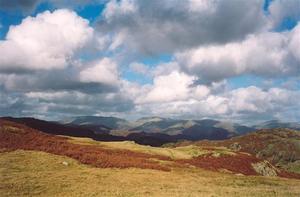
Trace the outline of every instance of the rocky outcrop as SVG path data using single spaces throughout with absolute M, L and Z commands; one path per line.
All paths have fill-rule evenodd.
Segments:
M 234 151 L 240 151 L 242 147 L 239 143 L 235 142 L 236 143 L 231 144 L 229 148 Z
M 267 161 L 261 161 L 263 162 L 253 163 L 252 162 L 252 166 L 255 171 L 259 174 L 263 175 L 264 176 L 268 176 L 272 177 L 277 176 L 277 172 L 278 170 Z

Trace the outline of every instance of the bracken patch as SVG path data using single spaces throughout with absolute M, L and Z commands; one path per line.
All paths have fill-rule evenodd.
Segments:
M 234 173 L 241 173 L 245 175 L 258 175 L 258 174 L 253 168 L 250 163 L 255 163 L 261 161 L 261 160 L 252 156 L 246 154 L 240 153 L 236 155 L 223 155 L 219 157 L 216 157 L 211 154 L 205 155 L 206 156 L 201 156 L 188 160 L 180 160 L 180 162 L 185 163 L 187 163 L 193 165 L 197 167 L 208 169 L 214 171 L 218 171 L 221 169 L 225 169 L 230 171 Z
M 12 151 L 17 149 L 41 151 L 58 155 L 67 156 L 77 160 L 81 163 L 103 168 L 110 168 L 114 167 L 119 168 L 127 168 L 131 167 L 149 169 L 154 169 L 168 171 L 171 169 L 161 165 L 153 159 L 166 160 L 171 160 L 170 158 L 162 156 L 141 153 L 125 150 L 110 150 L 95 146 L 89 145 L 79 145 L 68 142 L 66 137 L 56 136 L 43 133 L 20 124 L 14 123 L 7 121 L 0 120 L 0 150 Z M 11 132 L 10 127 L 18 128 Z
M 44 133 L 21 124 L 16 123 L 4 120 L 0 120 L 0 152 L 19 150 L 17 149 L 28 150 L 41 151 L 57 155 L 66 156 L 75 159 L 84 164 L 102 168 L 129 168 L 131 167 L 145 169 L 152 169 L 166 171 L 170 171 L 172 167 L 180 168 L 187 167 L 190 165 L 201 168 L 213 171 L 225 171 L 239 174 L 241 173 L 245 175 L 259 175 L 254 169 L 252 165 L 254 163 L 262 162 L 263 160 L 249 154 L 241 152 L 226 152 L 227 150 L 221 147 L 214 147 L 209 144 L 202 146 L 203 150 L 210 151 L 212 152 L 195 157 L 191 159 L 182 159 L 176 160 L 166 156 L 150 154 L 121 149 L 109 149 L 96 145 L 91 145 L 77 144 L 70 142 L 68 137 L 58 136 Z M 300 175 L 286 172 L 282 170 L 278 170 L 277 175 L 282 177 L 293 178 L 300 178 Z M 216 152 L 221 154 L 216 155 Z

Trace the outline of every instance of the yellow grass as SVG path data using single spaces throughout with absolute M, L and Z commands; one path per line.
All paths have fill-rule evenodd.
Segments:
M 70 137 L 70 142 L 79 144 L 92 145 L 97 145 L 105 148 L 114 149 L 122 149 L 134 151 L 144 153 L 150 154 L 157 155 L 167 156 L 173 159 L 191 159 L 191 158 L 210 153 L 213 153 L 214 156 L 218 156 L 222 154 L 231 154 L 231 155 L 235 154 L 235 153 L 224 147 L 216 147 L 216 150 L 211 151 L 205 150 L 201 147 L 192 145 L 173 148 L 154 147 L 150 146 L 140 145 L 135 143 L 131 141 L 113 142 L 102 142 L 93 140 L 89 138 Z
M 194 168 L 188 168 L 174 169 L 170 172 L 164 172 L 155 170 L 135 169 L 107 169 L 95 168 L 80 164 L 76 161 L 69 158 L 41 152 L 19 150 L 14 152 L 0 153 L 0 196 L 6 197 L 7 196 L 176 196 L 262 196 L 300 196 L 300 180 L 276 178 L 239 176 L 228 174 L 207 171 Z M 62 163 L 67 162 L 68 166 Z

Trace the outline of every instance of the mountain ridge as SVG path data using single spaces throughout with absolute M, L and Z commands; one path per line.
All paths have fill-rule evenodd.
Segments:
M 184 140 L 196 141 L 199 140 L 223 140 L 253 132 L 258 128 L 271 123 L 273 127 L 279 121 L 269 121 L 258 126 L 249 127 L 228 121 L 220 121 L 211 119 L 193 120 L 185 120 L 156 117 L 144 117 L 135 121 L 128 121 L 124 119 L 114 117 L 92 116 L 81 116 L 67 121 L 58 122 L 41 120 L 28 117 L 20 118 L 6 117 L 2 117 L 2 119 L 7 119 L 11 121 L 22 123 L 36 129 L 49 133 L 59 135 L 65 135 L 79 137 L 88 137 L 96 140 L 111 141 L 120 141 L 129 140 L 143 145 L 160 146 L 167 143 L 172 143 Z M 280 122 L 280 126 L 285 125 L 292 125 Z

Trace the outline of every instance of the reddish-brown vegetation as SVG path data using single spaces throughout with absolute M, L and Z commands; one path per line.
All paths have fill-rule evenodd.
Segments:
M 251 165 L 260 162 L 262 162 L 262 160 L 255 157 L 254 156 L 243 153 L 238 153 L 235 155 L 223 155 L 219 157 L 216 157 L 211 154 L 204 156 L 197 157 L 189 160 L 180 160 L 180 162 L 187 163 L 201 168 L 208 169 L 214 171 L 220 171 L 221 169 L 225 169 L 230 171 L 234 173 L 240 173 L 244 175 L 259 175 L 254 169 Z M 282 177 L 291 178 L 296 178 L 300 179 L 300 175 L 294 173 L 290 173 L 283 170 L 278 169 L 277 172 L 278 176 Z M 269 167 L 271 167 L 271 164 L 269 164 Z
M 124 168 L 132 167 L 141 168 L 155 169 L 167 171 L 168 168 L 161 165 L 156 161 L 150 159 L 154 158 L 162 160 L 170 160 L 168 157 L 152 155 L 125 150 L 109 150 L 98 146 L 73 144 L 67 141 L 67 138 L 63 137 L 46 134 L 19 124 L 14 123 L 7 121 L 0 120 L 0 141 L 0 149 L 5 149 L 9 151 L 20 149 L 27 150 L 33 150 L 42 151 L 53 154 L 67 156 L 77 160 L 82 163 L 91 165 L 96 167 L 109 168 L 109 167 Z
M 235 143 L 239 144 L 241 147 L 240 151 L 249 153 L 253 155 L 257 156 L 262 159 L 266 159 L 275 165 L 279 160 L 283 161 L 296 160 L 300 159 L 299 147 L 297 149 L 297 143 L 294 143 L 295 140 L 300 140 L 300 135 L 298 132 L 288 129 L 270 129 L 268 130 L 261 130 L 242 136 L 232 138 L 227 140 L 213 141 L 204 140 L 196 142 L 191 142 L 187 141 L 175 144 L 178 146 L 184 146 L 193 144 L 194 145 L 213 147 L 220 146 L 230 148 L 231 145 Z M 282 154 L 277 157 L 275 156 L 280 152 Z
M 224 155 L 223 157 L 219 158 L 214 158 L 210 157 L 206 158 L 195 158 L 194 161 L 189 161 L 189 163 L 193 163 L 200 167 L 209 168 L 212 170 L 216 170 L 220 169 L 220 164 L 224 168 L 233 172 L 238 172 L 251 175 L 254 169 L 251 166 L 251 162 L 258 161 L 267 160 L 276 166 L 278 161 L 287 161 L 299 159 L 299 152 L 294 143 L 290 143 L 289 139 L 293 139 L 291 141 L 300 139 L 300 135 L 295 131 L 288 129 L 274 129 L 270 130 L 262 130 L 242 136 L 232 138 L 227 140 L 213 141 L 205 140 L 194 142 L 186 141 L 174 144 L 175 146 L 179 146 L 196 145 L 208 150 L 212 150 L 216 147 L 225 147 L 230 148 L 235 143 L 240 145 L 241 149 L 238 151 L 236 156 L 228 156 Z M 277 173 L 280 177 L 295 178 L 300 178 L 300 174 L 292 173 L 281 169 Z M 250 153 L 250 155 L 242 156 L 241 154 L 244 152 Z M 226 159 L 226 157 L 231 157 Z
M 250 155 L 245 154 L 241 153 L 239 153 L 235 155 L 224 155 L 217 157 L 210 154 L 204 156 L 200 156 L 189 160 L 180 160 L 180 162 L 188 163 L 195 166 L 202 168 L 208 169 L 214 171 L 218 171 L 221 169 L 225 169 L 230 171 L 234 173 L 241 173 L 245 175 L 258 175 L 258 174 L 253 168 L 250 164 L 255 163 L 262 161 L 261 160 Z
M 136 152 L 127 150 L 115 149 L 108 149 L 97 145 L 90 145 L 74 144 L 68 141 L 67 137 L 58 136 L 47 134 L 20 124 L 4 120 L 0 120 L 0 152 L 7 151 L 11 151 L 19 149 L 41 151 L 58 155 L 66 156 L 75 159 L 84 164 L 88 164 L 97 167 L 106 168 L 110 168 L 114 167 L 119 168 L 124 168 L 133 167 L 145 169 L 153 169 L 169 171 L 171 166 L 163 166 L 155 159 L 167 161 L 173 161 L 173 167 L 182 167 L 187 164 L 214 171 L 218 171 L 224 169 L 228 170 L 234 173 L 241 173 L 245 175 L 258 175 L 251 165 L 253 163 L 261 162 L 262 160 L 248 154 L 237 152 L 233 155 L 229 154 L 222 154 L 218 156 L 211 154 L 204 155 L 191 159 L 173 160 L 169 157 Z M 283 171 L 279 171 L 278 175 L 283 177 L 300 178 L 300 176 Z M 202 149 L 214 151 L 217 150 L 211 146 L 204 146 Z

